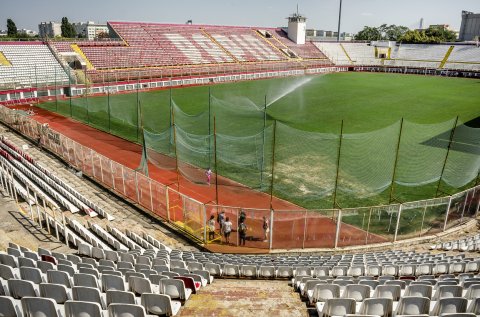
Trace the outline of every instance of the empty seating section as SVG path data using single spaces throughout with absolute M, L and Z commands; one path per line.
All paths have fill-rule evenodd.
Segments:
M 291 51 L 296 55 L 304 59 L 325 59 L 327 58 L 323 52 L 319 50 L 317 46 L 312 42 L 307 42 L 302 45 L 297 44 L 288 39 L 287 33 L 282 29 L 279 28 L 275 29 L 266 29 L 270 34 L 274 36 L 274 38 L 269 39 L 270 43 L 280 49 L 288 48 Z
M 250 28 L 230 27 L 216 27 L 211 26 L 203 28 L 214 40 L 239 61 L 244 62 L 271 61 L 286 59 L 285 55 L 271 46 L 262 38 L 256 34 L 256 31 Z
M 365 43 L 343 43 L 341 44 L 354 64 L 357 65 L 380 65 L 380 59 L 375 58 L 375 47 L 368 45 Z
M 37 253 L 10 242 L 6 252 L 0 252 L 0 316 L 10 316 L 35 311 L 43 312 L 47 316 L 69 316 L 76 312 L 94 316 L 120 315 L 127 312 L 137 314 L 176 315 L 191 296 L 200 296 L 202 287 L 212 287 L 213 277 L 260 279 L 279 279 L 291 282 L 294 289 L 307 304 L 315 307 L 320 316 L 355 315 L 395 316 L 418 315 L 442 316 L 448 313 L 473 313 L 478 315 L 480 300 L 480 258 L 468 258 L 465 254 L 451 255 L 444 253 L 422 253 L 399 251 L 370 252 L 362 254 L 316 255 L 241 255 L 186 251 L 154 247 L 162 244 L 150 235 L 141 235 L 131 231 L 122 232 L 117 229 L 100 230 L 100 226 L 90 223 L 89 227 L 98 227 L 91 234 L 100 233 L 97 239 L 107 241 L 111 245 L 118 241 L 124 246 L 107 259 L 107 245 L 100 248 L 90 247 L 90 253 L 82 257 L 57 253 L 39 248 Z M 53 261 L 46 267 L 43 260 Z
M 334 64 L 339 65 L 351 65 L 352 63 L 346 54 L 344 50 L 340 44 L 338 43 L 315 42 L 314 45 L 326 55 Z
M 106 42 L 104 46 L 102 42 L 93 42 L 95 46 L 88 42 L 51 42 L 58 52 L 72 52 L 70 44 L 76 44 L 97 70 L 102 69 L 195 65 L 242 62 L 287 61 L 287 54 L 281 52 L 286 48 L 290 49 L 297 56 L 306 59 L 326 59 L 325 55 L 314 45 L 309 42 L 304 45 L 297 45 L 288 39 L 283 31 L 279 29 L 269 29 L 269 34 L 278 38 L 265 38 L 252 28 L 244 27 L 205 26 L 126 22 L 110 22 L 108 23 L 124 42 L 118 41 Z
M 452 51 L 448 59 L 446 65 L 445 63 L 444 68 L 449 69 L 463 69 L 480 71 L 480 47 L 469 45 L 462 46 L 457 44 Z
M 37 84 L 41 84 L 68 83 L 69 79 L 63 68 L 58 62 L 47 46 L 39 42 L 18 43 L 14 42 L 0 42 L 0 51 L 11 64 L 10 66 L 0 64 L 0 87 L 4 86 L 11 87 L 29 86 Z
M 435 61 L 442 61 L 450 47 L 449 45 L 439 45 L 417 44 L 402 44 L 395 48 L 397 49 L 392 49 L 391 56 L 392 59 L 408 60 Z

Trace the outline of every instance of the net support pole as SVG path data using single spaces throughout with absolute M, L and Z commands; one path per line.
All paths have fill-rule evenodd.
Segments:
M 267 108 L 267 95 L 265 95 L 264 106 L 264 116 L 263 129 L 262 148 L 262 160 L 261 164 L 260 181 L 260 189 L 262 189 L 263 185 L 263 177 L 265 165 L 265 153 L 266 133 L 265 128 L 266 130 Z
M 270 192 L 270 201 L 269 206 L 270 204 L 270 209 L 273 210 L 273 192 L 274 182 L 274 178 L 275 156 L 275 152 L 276 134 L 277 122 L 275 119 L 274 123 L 273 132 L 272 152 L 272 162 L 271 173 Z
M 140 78 L 140 76 L 138 72 L 137 74 L 137 80 L 136 89 L 136 93 L 137 117 L 137 143 L 139 140 L 139 119 L 140 121 L 139 114 L 139 102 L 140 104 L 139 96 Z
M 209 153 L 211 153 L 211 137 L 210 139 L 211 133 L 211 86 L 209 86 L 208 89 L 208 131 L 209 139 L 208 137 L 209 147 Z M 211 155 L 209 155 L 209 168 L 211 168 Z M 215 131 L 215 126 L 214 129 Z
M 403 116 L 400 123 L 400 126 L 399 135 L 397 143 L 396 152 L 394 163 L 393 170 L 391 185 L 389 199 L 389 203 L 391 203 L 394 196 L 396 174 L 396 172 L 398 161 L 400 146 L 402 133 L 403 127 L 403 120 L 404 122 Z
M 36 206 L 37 216 L 38 222 L 40 229 L 43 229 L 41 221 L 41 215 L 40 210 L 39 203 L 37 195 L 37 194 L 34 190 L 34 197 Z
M 57 69 L 55 69 L 54 81 L 54 85 L 55 93 L 54 91 L 55 97 L 55 108 L 56 110 L 54 111 L 58 112 L 58 99 L 57 90 L 58 92 L 57 87 Z
M 471 192 L 467 191 L 466 190 L 466 194 L 465 199 L 463 205 L 461 216 L 461 218 L 459 219 L 463 220 L 464 216 L 464 214 L 466 207 L 468 199 L 469 193 Z
M 398 212 L 397 221 L 395 231 L 394 238 L 394 242 L 398 241 L 397 240 L 398 232 L 400 221 L 402 211 L 403 207 L 403 204 L 400 204 Z
M 18 205 L 18 201 L 17 188 L 15 186 L 15 180 L 13 172 L 13 169 L 10 170 L 11 176 L 13 189 L 14 197 L 13 197 L 15 200 Z
M 334 191 L 333 196 L 333 208 L 335 209 L 337 206 L 337 193 L 338 185 L 339 173 L 340 165 L 341 149 L 342 145 L 343 131 L 344 122 L 342 119 L 341 124 L 340 134 L 337 155 L 337 165 L 336 174 Z
M 107 91 L 107 105 L 108 123 L 108 128 L 109 134 L 111 131 L 111 111 L 110 96 L 110 92 L 109 94 L 110 89 L 109 88 L 111 87 L 106 87 L 105 84 L 105 80 L 103 76 L 104 87 Z M 104 74 L 103 75 L 104 77 Z
M 43 200 L 43 204 L 44 218 L 46 220 L 47 230 L 49 234 L 51 234 L 51 230 L 48 217 L 47 215 L 48 215 L 47 211 L 45 198 L 41 199 Z
M 215 181 L 215 198 L 217 205 L 219 204 L 218 185 L 218 175 L 217 156 L 217 150 L 216 131 L 216 118 L 214 115 L 214 134 L 213 132 L 214 138 L 214 157 Z
M 475 213 L 475 217 L 478 217 L 480 209 L 480 197 L 479 197 Z
M 451 195 L 449 198 L 449 201 L 447 206 L 446 213 L 444 221 L 443 232 L 446 230 L 448 218 L 449 212 L 451 206 L 452 200 L 453 197 Z
M 86 72 L 86 66 L 84 69 L 84 77 L 85 89 L 84 93 L 86 102 L 87 118 L 87 124 L 90 124 L 90 115 L 89 110 L 88 93 L 88 84 Z
M 33 214 L 32 204 L 30 198 L 30 193 L 28 184 L 26 184 L 27 198 L 27 203 L 29 207 L 30 217 L 31 215 L 31 217 L 32 222 L 34 217 Z
M 454 136 L 455 131 L 458 120 L 459 117 L 457 116 L 455 120 L 454 124 L 451 130 L 448 147 L 447 148 L 447 153 L 446 153 L 444 161 L 439 179 L 437 186 L 435 197 L 438 197 L 438 194 L 440 190 L 440 187 L 443 176 L 448 158 Z
M 338 244 L 340 233 L 341 228 L 342 210 L 340 209 L 338 209 L 338 211 L 336 227 L 335 237 L 334 246 L 335 250 L 338 246 Z
M 40 102 L 39 100 L 40 94 L 39 95 L 38 79 L 37 67 L 36 64 L 34 68 L 35 74 L 35 83 L 37 91 L 37 106 L 38 106 Z
M 369 214 L 367 226 L 367 230 L 365 238 L 365 245 L 369 244 L 368 243 L 368 239 L 370 230 L 370 225 L 371 221 L 372 209 L 374 208 L 370 208 L 369 210 Z
M 176 168 L 177 180 L 177 190 L 181 189 L 180 188 L 179 168 L 178 161 L 177 146 L 176 135 L 175 120 L 175 116 L 173 111 L 171 112 L 172 124 L 173 133 L 174 143 L 175 163 Z
M 480 167 L 475 181 L 475 185 L 476 187 L 479 183 L 480 185 Z

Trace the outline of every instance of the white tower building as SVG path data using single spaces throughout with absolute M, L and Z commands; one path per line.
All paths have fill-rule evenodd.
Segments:
M 291 16 L 287 18 L 288 20 L 288 38 L 297 44 L 305 44 L 306 36 L 306 17 L 298 13 L 298 9 L 297 8 L 297 13 L 292 14 Z

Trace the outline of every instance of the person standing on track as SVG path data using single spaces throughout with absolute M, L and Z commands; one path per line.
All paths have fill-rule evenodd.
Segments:
M 266 216 L 263 216 L 263 222 L 264 238 L 264 242 L 267 242 L 268 240 L 268 233 L 270 232 L 269 223 L 269 222 Z
M 242 221 L 241 219 L 238 226 L 239 238 L 240 242 L 239 243 L 240 247 L 243 243 L 243 246 L 245 246 L 247 231 L 247 227 L 243 218 Z
M 225 221 L 225 211 L 223 210 L 218 214 L 217 215 L 217 221 L 219 225 L 220 231 L 220 235 L 223 235 L 223 228 Z
M 207 226 L 209 237 L 209 238 L 207 239 L 212 240 L 215 238 L 215 218 L 213 214 L 210 217 L 209 222 L 208 220 Z
M 212 184 L 211 183 L 211 181 L 212 171 L 210 167 L 209 167 L 206 171 L 205 173 L 207 180 L 208 185 Z
M 223 225 L 223 230 L 226 244 L 228 245 L 230 242 L 229 240 L 230 234 L 232 230 L 232 225 L 233 225 L 229 218 L 230 217 L 226 217 L 226 220 Z

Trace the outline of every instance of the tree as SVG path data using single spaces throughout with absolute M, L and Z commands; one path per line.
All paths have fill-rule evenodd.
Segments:
M 15 24 L 11 18 L 7 19 L 7 35 L 10 37 L 15 37 L 17 34 L 18 33 L 17 28 Z
M 448 30 L 442 26 L 430 26 L 426 31 L 425 29 L 425 33 L 427 36 L 435 38 L 439 42 L 453 42 L 456 40 L 456 36 L 455 32 Z
M 380 40 L 382 36 L 378 28 L 366 26 L 363 27 L 365 28 L 355 35 L 355 40 L 372 41 L 376 40 Z
M 430 27 L 425 30 L 415 30 L 406 32 L 401 38 L 400 41 L 404 43 L 422 43 L 429 44 L 445 42 L 452 42 L 456 40 L 456 36 L 454 32 L 447 30 L 442 27 Z
M 384 38 L 387 40 L 393 41 L 397 41 L 408 31 L 409 31 L 408 27 L 402 26 L 391 25 L 387 27 L 386 26 L 385 31 Z
M 73 24 L 69 23 L 67 16 L 62 18 L 61 27 L 61 31 L 62 37 L 70 38 L 74 38 L 76 36 L 76 32 L 74 27 Z
M 409 29 L 404 26 L 400 26 L 383 24 L 378 27 L 373 27 L 365 26 L 363 30 L 356 34 L 355 39 L 356 40 L 372 41 L 377 40 L 383 40 L 398 41 Z

